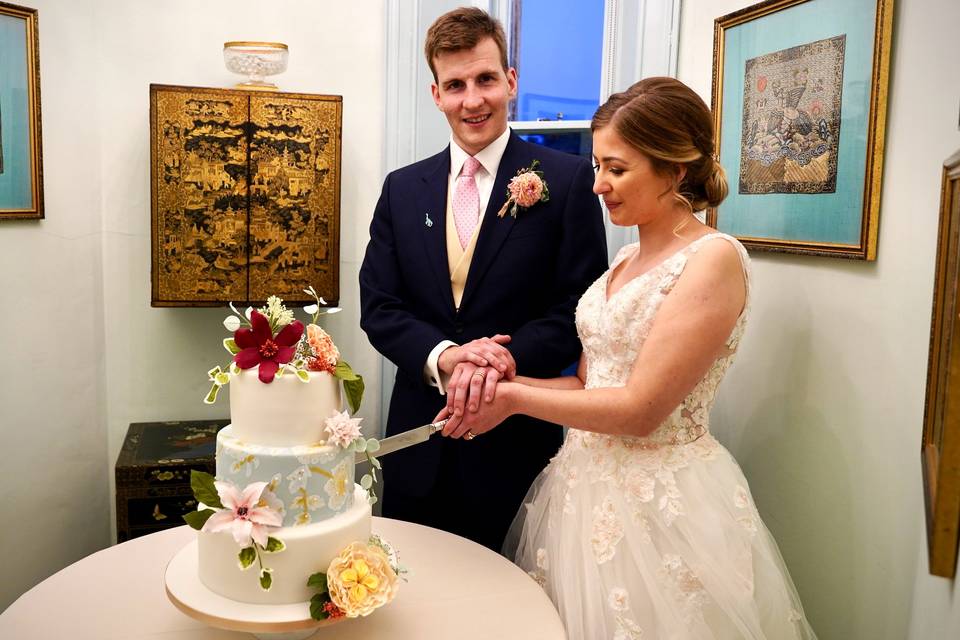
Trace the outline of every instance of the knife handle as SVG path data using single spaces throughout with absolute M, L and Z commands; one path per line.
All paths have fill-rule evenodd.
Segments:
M 448 419 L 446 419 L 436 422 L 430 424 L 431 430 L 431 435 L 432 435 L 442 430 L 446 423 L 447 423 Z

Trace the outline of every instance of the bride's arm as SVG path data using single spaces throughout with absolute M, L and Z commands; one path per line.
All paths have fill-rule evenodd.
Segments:
M 664 300 L 624 387 L 575 390 L 503 382 L 498 386 L 496 401 L 477 414 L 468 414 L 463 422 L 451 421 L 444 433 L 458 437 L 469 431 L 478 434 L 490 429 L 511 414 L 519 413 L 583 430 L 612 434 L 644 436 L 656 429 L 694 388 L 722 352 L 745 302 L 745 287 L 742 266 L 736 249 L 724 239 L 705 243 L 698 252 L 692 255 L 673 290 Z
M 510 380 L 512 382 L 532 387 L 552 389 L 575 390 L 583 390 L 586 377 L 586 357 L 582 354 L 577 369 L 577 376 L 565 376 L 547 379 L 534 378 L 523 376 L 516 376 Z

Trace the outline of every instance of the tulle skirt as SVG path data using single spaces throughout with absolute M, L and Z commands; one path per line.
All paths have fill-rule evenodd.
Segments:
M 657 640 L 815 639 L 776 543 L 760 519 L 739 466 L 727 451 L 708 433 L 691 444 L 644 447 L 642 439 L 615 438 L 571 429 L 563 448 L 534 482 L 507 536 L 504 552 L 541 584 L 558 609 L 570 640 L 607 638 Z

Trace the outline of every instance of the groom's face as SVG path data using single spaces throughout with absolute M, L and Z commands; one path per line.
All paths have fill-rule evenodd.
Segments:
M 474 155 L 486 147 L 506 130 L 509 101 L 517 95 L 517 77 L 514 68 L 504 69 L 501 64 L 499 50 L 493 38 L 486 38 L 478 43 L 474 48 L 440 54 L 434 58 L 437 81 L 431 88 L 436 105 L 445 114 L 455 141 L 467 154 Z

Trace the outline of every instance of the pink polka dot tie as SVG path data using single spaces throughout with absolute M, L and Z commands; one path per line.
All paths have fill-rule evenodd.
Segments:
M 468 156 L 465 161 L 456 183 L 452 204 L 452 209 L 459 240 L 462 248 L 465 248 L 473 234 L 479 218 L 479 195 L 474 175 L 481 165 L 474 157 Z

